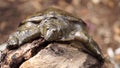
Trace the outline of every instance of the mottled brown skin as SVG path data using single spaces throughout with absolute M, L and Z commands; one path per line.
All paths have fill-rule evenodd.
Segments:
M 80 19 L 64 11 L 57 9 L 53 8 L 49 8 L 49 9 L 44 10 L 34 15 L 27 18 L 21 22 L 19 26 L 17 31 L 10 35 L 8 40 L 6 44 L 8 49 L 12 49 L 16 47 L 19 47 L 20 45 L 30 41 L 31 40 L 35 39 L 37 37 L 42 37 L 47 41 L 70 41 L 75 40 L 83 44 L 86 49 L 87 49 L 96 57 L 101 61 L 105 60 L 104 59 L 100 49 L 98 46 L 98 45 L 88 34 L 85 28 L 86 28 L 86 24 Z

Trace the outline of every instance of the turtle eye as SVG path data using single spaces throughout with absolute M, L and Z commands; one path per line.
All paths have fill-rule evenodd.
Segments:
M 51 17 L 51 19 L 58 19 L 55 17 Z
M 42 21 L 30 21 L 35 24 L 38 24 Z
M 18 26 L 19 27 L 27 23 L 28 22 L 30 22 L 34 24 L 38 24 L 43 20 L 32 20 L 26 19 L 28 20 L 24 20 L 21 22 L 20 23 Z
M 31 22 L 35 24 L 39 24 L 44 18 L 43 16 L 35 16 L 30 18 L 29 18 L 24 21 L 27 22 Z

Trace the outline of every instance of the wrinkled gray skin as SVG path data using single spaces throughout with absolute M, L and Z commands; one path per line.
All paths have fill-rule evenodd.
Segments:
M 86 26 L 84 22 L 80 19 L 77 18 L 73 16 L 68 13 L 58 9 L 50 8 L 48 9 L 47 9 L 38 13 L 39 14 L 34 15 L 30 17 L 29 17 L 20 23 L 20 24 L 17 31 L 10 35 L 8 40 L 7 43 L 4 44 L 5 47 L 6 45 L 8 49 L 15 49 L 13 48 L 18 47 L 22 44 L 30 41 L 31 40 L 36 38 L 37 37 L 43 37 L 45 40 L 50 41 L 67 41 L 76 40 L 85 45 L 83 46 L 87 49 L 101 61 L 104 59 L 99 47 L 98 46 L 98 45 L 88 34 L 85 28 Z

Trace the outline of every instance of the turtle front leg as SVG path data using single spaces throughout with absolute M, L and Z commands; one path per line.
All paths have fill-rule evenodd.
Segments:
M 36 38 L 36 37 L 40 37 L 40 32 L 38 28 L 36 27 L 34 28 L 32 28 L 21 31 L 18 31 L 11 35 L 10 36 L 7 42 L 8 43 L 7 47 L 9 48 L 7 49 L 12 49 L 17 47 L 20 46 L 20 45 L 25 43 Z
M 15 32 L 9 36 L 8 41 L 6 43 L 7 47 L 6 45 L 6 48 L 11 49 L 13 49 L 20 46 L 20 45 L 30 41 L 31 40 L 35 39 L 36 37 L 40 37 L 41 36 L 39 26 L 38 28 L 38 24 L 34 24 L 33 22 L 27 22 L 23 24 L 19 26 L 19 27 L 16 32 Z
M 79 31 L 75 33 L 75 39 L 79 41 L 83 44 L 85 48 L 89 50 L 93 55 L 94 56 L 96 57 L 101 61 L 105 60 L 104 59 L 103 55 L 98 45 L 87 33 L 88 32 L 81 31 Z

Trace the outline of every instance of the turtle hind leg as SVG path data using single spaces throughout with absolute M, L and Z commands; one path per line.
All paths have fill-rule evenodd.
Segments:
M 103 61 L 104 61 L 104 58 L 102 53 L 98 45 L 87 33 L 88 32 L 81 31 L 77 31 L 75 34 L 75 40 L 77 40 L 83 44 L 83 45 L 88 51 L 91 55 L 95 56 L 98 60 Z
M 92 56 L 96 57 L 100 62 L 104 62 L 104 58 L 102 53 L 98 45 L 93 39 L 89 38 L 89 42 L 84 42 L 86 43 L 82 42 L 82 43 L 84 46 Z
M 84 43 L 82 43 L 86 45 L 84 46 L 89 50 L 91 50 L 89 51 L 93 53 L 90 53 L 94 55 L 92 56 L 96 56 L 94 57 L 98 58 L 98 60 L 101 60 L 99 61 L 104 62 L 104 57 L 102 51 L 101 53 L 101 49 L 100 49 L 98 44 L 91 38 L 89 38 L 89 42 L 86 44 Z

